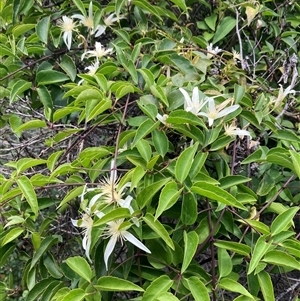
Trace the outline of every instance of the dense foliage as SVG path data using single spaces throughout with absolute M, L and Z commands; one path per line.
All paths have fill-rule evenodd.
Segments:
M 300 7 L 297 1 L 269 1 L 138 0 L 84 1 L 0 0 L 0 93 L 1 97 L 0 202 L 0 300 L 141 300 L 146 301 L 207 300 L 298 300 L 300 259 L 299 229 L 300 175 L 300 122 L 299 73 Z M 278 278 L 284 286 L 278 288 Z

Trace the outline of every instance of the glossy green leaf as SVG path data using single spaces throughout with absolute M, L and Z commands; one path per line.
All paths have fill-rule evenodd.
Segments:
M 75 81 L 77 73 L 76 68 L 74 61 L 70 56 L 66 55 L 64 55 L 59 65 L 63 69 L 73 82 Z
M 11 103 L 15 101 L 19 95 L 21 97 L 23 93 L 24 92 L 28 90 L 32 85 L 32 82 L 29 82 L 22 79 L 19 79 L 13 86 L 10 93 L 10 101 Z
M 265 262 L 278 266 L 288 267 L 296 270 L 300 270 L 300 265 L 299 260 L 297 260 L 292 256 L 288 254 L 285 252 L 277 250 L 275 250 L 267 252 L 262 260 Z
M 213 42 L 212 43 L 214 44 L 226 37 L 232 30 L 235 27 L 236 23 L 236 19 L 232 17 L 227 16 L 223 18 L 221 22 L 217 27 L 216 31 L 213 38 Z
M 154 76 L 151 72 L 150 70 L 143 68 L 142 69 L 138 69 L 138 72 L 141 73 L 142 76 L 149 88 L 153 86 L 154 84 Z
M 258 279 L 261 291 L 265 300 L 271 301 L 275 301 L 273 284 L 270 276 L 266 271 L 262 271 L 258 273 Z
M 18 160 L 16 166 L 16 170 L 17 168 L 18 173 L 20 173 L 30 168 L 40 165 L 44 164 L 48 161 L 41 159 L 25 158 L 21 158 L 23 159 Z
M 179 191 L 177 185 L 175 181 L 171 181 L 165 185 L 160 194 L 158 206 L 155 215 L 155 219 L 156 219 L 165 211 L 173 206 L 177 201 L 181 193 L 183 188 L 182 187 Z
M 104 225 L 111 221 L 113 221 L 130 217 L 131 214 L 130 213 L 129 209 L 125 208 L 115 208 L 117 209 L 113 209 L 107 213 L 101 218 L 95 222 L 94 222 L 93 226 L 95 227 Z
M 155 123 L 154 121 L 150 119 L 146 119 L 139 127 L 136 132 L 136 134 L 132 143 L 132 147 L 136 146 L 139 140 L 143 138 L 150 133 L 159 126 L 160 122 L 159 121 Z
M 36 26 L 36 33 L 39 39 L 45 44 L 49 43 L 48 42 L 48 38 L 50 22 L 50 16 L 47 16 L 38 21 L 38 22 Z
M 149 301 L 156 300 L 156 298 L 160 296 L 163 293 L 167 292 L 173 284 L 173 280 L 172 280 L 166 275 L 162 275 L 151 282 L 151 283 L 147 288 L 143 296 L 143 301 Z
M 47 162 L 47 166 L 51 173 L 53 171 L 57 162 L 57 161 L 59 158 L 64 152 L 63 150 L 59 151 L 58 151 L 51 154 L 48 158 Z
M 150 87 L 151 93 L 156 97 L 167 107 L 169 107 L 169 103 L 167 97 L 166 98 L 166 93 L 163 89 L 163 88 L 159 86 L 154 86 L 154 85 Z
M 116 277 L 110 276 L 103 276 L 97 280 L 97 285 L 95 285 L 96 288 L 101 291 L 110 291 L 114 292 L 121 291 L 138 291 L 143 293 L 144 289 L 137 285 L 127 280 Z
M 45 86 L 41 86 L 37 88 L 37 91 L 41 101 L 44 107 L 44 112 L 45 116 L 48 121 L 52 122 L 53 108 L 53 103 L 51 95 L 48 90 Z
M 162 20 L 162 19 L 160 15 L 155 6 L 150 4 L 148 1 L 144 0 L 133 0 L 132 3 L 132 4 L 137 6 L 141 8 L 154 15 L 160 19 L 161 22 Z
M 19 36 L 24 34 L 29 31 L 35 27 L 35 24 L 18 24 L 20 25 L 16 25 L 12 30 L 12 34 L 13 34 L 15 38 Z
M 177 6 L 183 10 L 185 12 L 187 12 L 187 7 L 185 1 L 186 0 L 171 0 L 171 2 L 172 2 Z
M 152 131 L 152 138 L 156 151 L 163 157 L 165 156 L 168 151 L 169 147 L 169 141 L 164 131 L 162 129 L 161 131 L 156 129 Z
M 54 278 L 48 277 L 50 278 L 43 279 L 37 283 L 35 285 L 29 292 L 27 296 L 26 301 L 31 301 L 38 300 L 38 298 L 46 289 L 52 282 L 57 283 L 57 280 L 52 279 Z
M 279 129 L 271 135 L 271 137 L 275 137 L 278 141 L 283 140 L 291 142 L 300 143 L 300 140 L 299 135 L 295 134 L 296 133 L 288 129 L 282 130 Z
M 186 270 L 190 264 L 192 260 L 193 259 L 197 249 L 199 240 L 198 234 L 194 231 L 192 231 L 188 233 L 185 230 L 183 235 L 184 241 L 184 255 L 181 270 L 181 274 L 183 274 Z
M 83 289 L 79 288 L 74 288 L 64 296 L 61 300 L 62 301 L 79 301 L 84 300 L 84 299 L 86 296 L 87 295 Z
M 147 214 L 143 217 L 143 219 L 150 228 L 161 237 L 168 246 L 173 250 L 174 250 L 174 246 L 173 242 L 164 226 L 149 213 L 145 213 Z
M 214 242 L 214 245 L 219 248 L 223 248 L 236 253 L 244 256 L 249 257 L 251 250 L 252 249 L 248 246 L 244 244 L 236 242 L 228 241 L 216 240 L 218 241 Z
M 52 257 L 52 256 L 49 255 L 43 259 L 43 263 L 47 269 L 47 270 L 52 277 L 56 279 L 59 279 L 63 277 L 63 275 L 60 269 L 57 264 Z
M 86 14 L 86 10 L 84 5 L 82 1 L 80 0 L 73 0 L 73 1 L 76 6 L 80 11 L 83 16 L 84 16 L 88 15 Z
M 220 279 L 227 276 L 231 273 L 233 267 L 232 260 L 226 249 L 222 248 L 218 248 L 217 255 L 218 253 L 218 261 L 219 275 L 219 279 Z
M 177 109 L 179 110 L 172 111 L 169 115 L 166 121 L 171 124 L 187 124 L 198 125 L 204 128 L 205 128 L 205 124 L 204 123 L 201 119 L 190 112 L 186 112 L 185 110 Z
M 176 162 L 175 169 L 175 176 L 177 180 L 181 183 L 187 178 L 193 162 L 193 159 L 197 150 L 199 144 L 195 142 L 195 144 L 189 147 L 182 152 L 178 158 Z
M 182 202 L 180 219 L 184 225 L 192 225 L 196 222 L 198 214 L 197 205 L 197 201 L 193 194 L 191 193 L 184 193 Z
M 36 77 L 38 85 L 47 85 L 51 84 L 60 83 L 69 80 L 69 77 L 67 76 L 63 73 L 58 71 L 52 70 L 43 70 L 38 72 Z
M 215 185 L 200 181 L 196 182 L 193 187 L 192 185 L 191 191 L 198 194 L 213 200 L 223 203 L 223 204 L 246 210 L 246 207 L 245 207 L 234 197 L 231 194 Z
M 220 179 L 219 181 L 220 183 L 220 188 L 225 189 L 227 189 L 236 185 L 242 184 L 251 181 L 251 178 L 246 177 L 238 175 L 231 175 Z
M 295 171 L 299 179 L 300 179 L 300 153 L 297 153 L 297 152 L 293 150 L 289 150 L 289 152 L 291 156 L 292 162 L 294 167 L 294 171 Z
M 37 216 L 39 208 L 37 200 L 36 194 L 30 180 L 25 176 L 21 176 L 17 181 L 17 183 L 23 194 L 26 200 L 35 216 Z
M 249 265 L 247 275 L 251 274 L 255 269 L 261 260 L 262 258 L 267 252 L 271 245 L 271 241 L 267 242 L 266 241 L 266 236 L 260 236 L 255 245 L 253 251 L 251 260 Z
M 256 300 L 256 298 L 251 295 L 244 287 L 243 285 L 239 283 L 232 279 L 228 278 L 222 278 L 218 284 L 218 287 L 229 291 L 238 293 L 246 296 L 250 298 L 252 298 L 252 300 Z
M 170 181 L 170 178 L 165 178 L 149 185 L 140 192 L 137 196 L 137 202 L 141 209 L 145 207 L 151 200 L 156 193 L 165 185 Z
M 140 139 L 136 145 L 136 146 L 140 154 L 144 160 L 148 162 L 150 159 L 152 155 L 152 152 L 150 144 L 146 140 L 142 139 L 141 140 Z
M 69 191 L 59 205 L 58 208 L 62 207 L 64 205 L 70 201 L 75 199 L 77 197 L 81 195 L 84 189 L 84 186 L 79 186 L 81 187 L 76 187 Z
M 286 210 L 277 216 L 274 220 L 271 225 L 271 230 L 272 236 L 273 236 L 281 232 L 286 230 L 292 225 L 294 217 L 299 210 L 299 208 L 298 207 L 294 207 Z
M 210 301 L 209 293 L 208 292 L 207 288 L 203 282 L 197 277 L 195 276 L 193 276 L 187 279 L 184 279 L 184 285 L 190 290 L 195 301 Z
M 24 229 L 20 227 L 16 227 L 9 230 L 9 231 L 4 237 L 2 241 L 1 246 L 2 247 L 15 239 L 21 235 L 24 231 Z
M 79 256 L 74 256 L 76 257 L 70 257 L 66 260 L 66 264 L 75 272 L 84 279 L 89 282 L 91 281 L 92 276 L 92 272 L 91 268 L 88 263 L 85 259 Z

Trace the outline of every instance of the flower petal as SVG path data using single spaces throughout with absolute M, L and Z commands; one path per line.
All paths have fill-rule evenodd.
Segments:
M 113 235 L 110 239 L 108 243 L 107 244 L 104 254 L 104 260 L 106 268 L 107 271 L 108 269 L 108 261 L 109 257 L 111 254 L 112 253 L 117 241 L 117 236 Z
M 188 94 L 183 88 L 179 88 L 180 92 L 183 94 L 184 98 L 184 109 L 186 110 L 188 108 L 192 108 L 193 106 L 192 100 L 191 100 L 189 95 Z
M 132 234 L 127 231 L 122 231 L 122 236 L 127 240 L 136 246 L 140 249 L 146 252 L 147 253 L 151 253 L 151 251 L 142 243 L 135 237 Z
M 234 106 L 231 106 L 220 111 L 217 115 L 216 119 L 220 118 L 229 114 L 233 112 L 239 108 L 241 106 L 237 105 L 232 105 Z

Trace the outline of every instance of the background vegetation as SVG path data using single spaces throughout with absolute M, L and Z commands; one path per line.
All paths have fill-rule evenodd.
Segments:
M 300 123 L 299 72 L 300 6 L 298 1 L 242 1 L 162 0 L 68 1 L 0 0 L 0 124 L 1 138 L 0 161 L 0 300 L 125 300 L 237 300 L 298 300 L 300 259 L 299 229 L 300 175 Z

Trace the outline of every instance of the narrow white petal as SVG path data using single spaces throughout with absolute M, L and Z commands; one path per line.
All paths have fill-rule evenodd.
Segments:
M 151 253 L 151 251 L 142 243 L 130 233 L 127 231 L 122 231 L 122 236 L 127 240 L 136 246 L 140 249 L 148 253 Z
M 104 25 L 98 25 L 95 30 L 96 34 L 95 32 L 95 37 L 99 37 L 100 36 L 105 32 L 106 28 L 106 26 Z
M 104 193 L 99 193 L 101 194 L 96 194 L 96 195 L 92 197 L 89 203 L 89 207 L 92 208 L 92 207 L 96 202 L 97 201 L 99 200 L 102 195 L 104 195 Z
M 235 131 L 234 129 L 234 134 L 240 136 L 247 136 L 251 137 L 251 136 L 250 132 L 246 130 L 236 129 Z
M 83 240 L 82 245 L 83 243 L 83 249 L 84 247 L 85 251 L 86 256 L 91 263 L 90 254 L 91 240 L 91 236 L 92 228 L 88 228 L 90 229 L 87 229 L 84 237 Z
M 193 107 L 193 104 L 191 100 L 189 95 L 188 94 L 183 88 L 179 88 L 180 91 L 183 95 L 185 100 L 184 101 L 184 109 L 186 110 L 188 107 L 191 108 Z
M 217 111 L 216 110 L 215 103 L 213 98 L 209 98 L 208 101 L 208 108 L 209 112 Z
M 209 127 L 211 127 L 213 125 L 214 119 L 209 117 L 208 118 Z
M 194 106 L 194 107 L 198 107 L 200 102 L 199 99 L 199 91 L 198 87 L 194 87 L 192 95 L 192 102 Z
M 92 19 L 93 19 L 93 3 L 94 2 L 90 1 L 89 8 L 89 18 Z
M 106 268 L 107 271 L 108 269 L 108 261 L 109 257 L 111 254 L 112 253 L 117 241 L 117 236 L 115 236 L 113 235 L 110 239 L 106 247 L 104 254 L 104 260 Z
M 131 206 L 130 205 L 133 198 L 131 197 L 133 196 L 128 195 L 125 199 L 125 200 L 123 199 L 119 200 L 119 205 L 124 208 L 128 208 L 130 211 L 130 207 L 132 211 L 131 214 L 133 211 L 133 210 Z
M 86 20 L 85 19 L 85 17 L 83 15 L 79 14 L 75 14 L 71 16 L 71 18 L 80 19 L 82 21 Z
M 79 227 L 78 224 L 79 220 L 77 220 L 71 219 L 71 221 L 74 226 Z
M 232 105 L 234 106 L 231 106 L 227 108 L 224 109 L 218 113 L 216 119 L 219 118 L 220 118 L 229 114 L 233 112 L 239 108 L 241 106 L 237 105 Z

